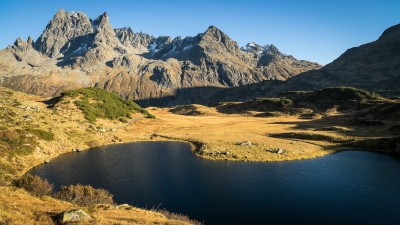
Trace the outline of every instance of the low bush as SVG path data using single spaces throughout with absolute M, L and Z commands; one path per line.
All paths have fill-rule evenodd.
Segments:
M 53 141 L 55 136 L 53 132 L 49 131 L 46 131 L 38 129 L 28 129 L 28 133 L 29 132 L 35 135 L 40 139 L 48 141 Z
M 86 119 L 90 122 L 95 122 L 97 118 L 101 118 L 116 119 L 123 117 L 129 118 L 131 113 L 138 112 L 143 114 L 149 118 L 155 118 L 155 116 L 149 113 L 149 112 L 142 108 L 134 102 L 129 100 L 126 100 L 117 95 L 98 88 L 84 88 L 75 90 L 63 92 L 61 95 L 62 97 L 67 96 L 74 98 L 81 97 L 75 101 L 75 105 L 83 112 Z
M 90 185 L 86 186 L 78 184 L 78 185 L 63 186 L 60 191 L 55 194 L 56 198 L 76 204 L 82 206 L 90 206 L 96 204 L 112 204 L 114 203 L 113 199 L 113 195 L 108 192 L 107 190 L 103 189 L 98 189 L 94 188 Z
M 152 211 L 160 213 L 164 215 L 167 219 L 179 221 L 184 222 L 195 225 L 202 225 L 204 224 L 196 220 L 190 219 L 188 216 L 181 214 L 170 212 L 164 209 L 153 209 Z
M 35 175 L 27 174 L 22 177 L 14 181 L 14 186 L 19 187 L 17 188 L 22 188 L 35 195 L 38 196 L 52 195 L 54 187 L 52 183 L 51 185 L 47 180 L 42 179 Z

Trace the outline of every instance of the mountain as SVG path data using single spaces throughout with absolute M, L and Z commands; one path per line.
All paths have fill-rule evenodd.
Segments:
M 109 22 L 109 17 L 106 12 L 93 20 L 81 12 L 67 12 L 61 9 L 52 18 L 38 39 L 34 41 L 30 38 L 26 41 L 19 38 L 14 44 L 0 51 L 0 85 L 28 93 L 45 96 L 56 96 L 64 90 L 94 86 L 118 93 L 128 99 L 137 100 L 144 105 L 155 104 L 162 105 L 181 104 L 201 102 L 224 88 L 236 87 L 268 80 L 285 80 L 302 72 L 321 68 L 319 64 L 296 59 L 292 56 L 285 55 L 272 45 L 268 45 L 256 52 L 246 47 L 242 48 L 226 34 L 214 26 L 210 26 L 206 31 L 193 37 L 173 38 L 166 36 L 155 37 L 141 32 L 135 32 L 130 28 L 120 28 L 114 29 Z M 246 46 L 257 45 L 253 43 Z
M 383 32 L 379 39 L 373 42 L 349 49 L 338 58 L 331 63 L 318 70 L 308 71 L 290 78 L 285 81 L 265 81 L 236 88 L 226 90 L 212 97 L 211 104 L 215 104 L 221 101 L 244 101 L 254 99 L 258 97 L 271 97 L 287 91 L 316 90 L 328 87 L 349 86 L 378 92 L 384 95 L 400 95 L 400 24 L 388 28 Z M 251 48 L 251 51 L 258 51 L 258 48 Z

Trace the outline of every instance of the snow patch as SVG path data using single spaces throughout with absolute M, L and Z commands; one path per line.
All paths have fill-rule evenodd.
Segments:
M 84 44 L 82 45 L 72 52 L 71 54 L 78 54 L 87 50 L 87 46 L 88 45 Z
M 194 46 L 192 45 L 187 45 L 189 46 L 185 46 L 182 51 L 185 51 L 190 49 Z

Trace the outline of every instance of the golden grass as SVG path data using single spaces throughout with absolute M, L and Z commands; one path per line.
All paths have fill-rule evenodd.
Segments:
M 55 224 L 54 216 L 63 211 L 79 208 L 73 204 L 54 199 L 50 197 L 46 197 L 38 198 L 23 190 L 11 187 L 0 187 L 0 224 L 10 224 L 17 225 L 36 224 L 40 225 Z M 109 206 L 109 210 L 105 207 L 95 207 L 89 208 L 81 207 L 81 209 L 90 214 L 95 220 L 89 224 L 107 225 L 110 224 L 160 224 L 183 225 L 188 223 L 174 220 L 170 220 L 160 213 L 141 209 L 133 207 L 116 209 L 114 206 Z

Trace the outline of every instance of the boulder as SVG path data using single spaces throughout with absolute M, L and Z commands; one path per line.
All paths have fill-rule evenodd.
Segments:
M 276 152 L 277 154 L 281 154 L 285 152 L 284 151 L 282 148 L 279 148 Z
M 242 141 L 244 142 L 239 142 L 238 145 L 243 146 L 252 146 L 253 145 L 252 142 L 248 141 Z
M 93 218 L 81 209 L 72 209 L 74 210 L 65 211 L 60 213 L 60 222 L 63 224 L 79 222 L 89 221 L 93 220 Z
M 127 204 L 122 204 L 117 206 L 114 208 L 119 209 L 124 209 L 128 210 L 133 208 L 133 207 Z

